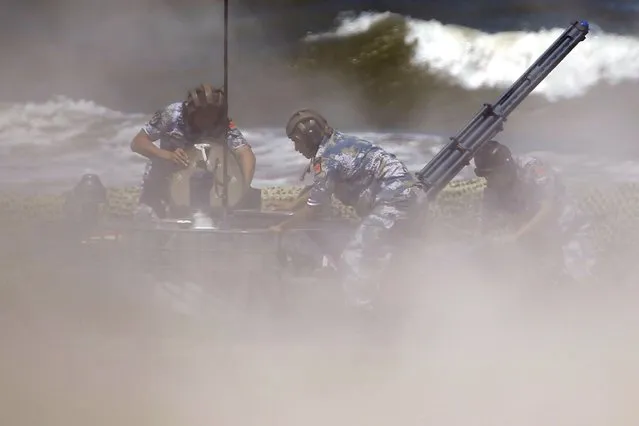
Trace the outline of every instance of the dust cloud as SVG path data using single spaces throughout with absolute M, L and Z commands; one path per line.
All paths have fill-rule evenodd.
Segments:
M 325 313 L 309 325 L 306 321 L 257 319 L 249 332 L 230 325 L 181 316 L 170 310 L 140 303 L 140 294 L 154 291 L 132 282 L 105 260 L 104 270 L 80 268 L 85 260 L 77 258 L 71 267 L 60 260 L 65 250 L 46 251 L 49 259 L 24 253 L 12 238 L 0 241 L 3 269 L 0 314 L 0 424 L 13 426 L 96 425 L 337 425 L 535 425 L 635 425 L 639 367 L 635 365 L 638 313 L 633 304 L 638 291 L 608 282 L 576 289 L 518 285 L 517 279 L 499 280 L 459 253 L 455 260 L 419 261 L 423 268 L 408 271 L 388 285 L 411 302 L 391 325 L 362 324 L 371 334 Z M 185 88 L 203 80 L 215 81 L 220 55 L 201 54 L 212 33 L 221 34 L 221 10 L 216 13 L 220 26 L 212 26 L 209 18 L 180 20 L 174 7 L 155 2 L 92 2 L 90 6 L 70 0 L 48 4 L 46 11 L 28 14 L 35 20 L 4 50 L 13 60 L 0 66 L 2 90 L 8 97 L 47 98 L 54 92 L 149 111 L 182 95 Z M 245 51 L 233 60 L 243 68 L 232 84 L 234 107 L 258 121 L 281 115 L 282 123 L 297 106 L 304 84 L 266 78 L 284 72 L 275 65 L 264 66 Z M 179 54 L 217 58 L 177 78 L 161 70 L 176 64 Z M 348 104 L 326 97 L 312 100 L 321 109 L 333 109 L 336 120 L 347 120 Z M 104 275 L 119 275 L 114 287 L 100 286 Z M 330 94 L 341 89 L 333 82 L 315 81 Z M 631 137 L 630 128 L 621 123 L 619 133 Z M 559 123 L 554 113 L 544 123 Z M 251 21 L 246 26 L 258 31 L 260 26 Z M 591 109 L 591 117 L 603 114 L 597 109 Z M 578 131 L 579 120 L 567 127 Z M 533 131 L 517 125 L 518 132 Z M 284 96 L 274 101 L 273 91 Z M 234 38 L 243 31 L 235 27 Z
M 638 368 L 635 361 L 638 315 L 634 303 L 638 291 L 613 281 L 576 287 L 524 282 L 534 272 L 517 268 L 509 259 L 487 268 L 468 250 L 435 247 L 410 260 L 419 267 L 406 268 L 386 289 L 403 308 L 386 317 L 349 318 L 318 307 L 289 316 L 277 311 L 242 322 L 214 320 L 203 315 L 183 315 L 165 305 L 153 304 L 155 290 L 131 279 L 105 256 L 102 271 L 82 267 L 82 257 L 73 265 L 61 263 L 67 253 L 40 254 L 39 266 L 25 264 L 5 276 L 1 309 L 0 422 L 10 425 L 211 425 L 321 425 L 325 424 L 514 425 L 630 425 L 635 423 Z M 115 278 L 109 288 L 101 280 L 106 276 Z M 3 258 L 10 261 L 5 240 Z

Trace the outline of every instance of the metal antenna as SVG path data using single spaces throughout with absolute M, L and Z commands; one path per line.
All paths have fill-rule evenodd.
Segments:
M 223 149 L 222 172 L 223 176 L 222 191 L 222 204 L 223 208 L 222 217 L 222 223 L 226 224 L 228 213 L 228 188 L 229 184 L 228 169 L 228 157 L 229 153 L 228 142 L 228 138 L 229 126 L 226 126 L 225 133 L 225 139 L 223 142 Z M 228 120 L 229 108 L 228 101 L 229 97 L 228 84 L 228 7 L 229 9 L 228 0 L 224 0 L 224 99 L 223 104 L 224 114 L 224 118 Z

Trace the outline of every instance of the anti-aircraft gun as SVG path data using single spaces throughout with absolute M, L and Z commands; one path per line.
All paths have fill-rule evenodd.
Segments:
M 503 95 L 499 98 L 495 104 L 485 104 L 479 112 L 456 136 L 450 138 L 450 142 L 425 166 L 417 173 L 417 177 L 422 185 L 428 200 L 434 200 L 442 189 L 466 166 L 484 144 L 491 140 L 494 136 L 503 130 L 503 124 L 507 118 L 518 106 L 580 42 L 584 40 L 589 30 L 589 25 L 587 21 L 575 21 L 557 39 Z
M 206 285 L 208 293 L 221 300 L 244 300 L 243 293 L 262 294 L 279 291 L 284 270 L 291 262 L 286 256 L 295 254 L 307 245 L 294 243 L 291 248 L 283 249 L 282 237 L 268 231 L 267 226 L 281 221 L 282 217 L 274 212 L 229 210 L 229 171 L 227 143 L 222 143 L 221 167 L 222 179 L 222 219 L 216 229 L 194 229 L 183 220 L 161 222 L 121 224 L 117 226 L 118 254 L 116 260 L 124 258 L 124 263 L 108 269 L 127 272 L 125 282 L 130 282 L 132 276 L 136 282 L 194 282 Z M 503 124 L 509 115 L 585 37 L 589 30 L 588 22 L 582 21 L 573 23 L 513 85 L 494 105 L 486 104 L 462 131 L 457 135 L 417 174 L 428 199 L 433 199 L 470 161 L 481 147 L 503 129 Z M 225 0 L 225 90 L 228 98 L 227 65 L 227 50 L 228 0 Z M 335 223 L 328 223 L 326 232 L 332 235 L 343 234 L 344 228 Z M 192 187 L 194 194 L 206 195 L 209 189 Z M 203 203 L 189 201 L 191 207 L 202 207 Z M 103 198 L 88 198 L 94 204 Z M 100 257 L 100 266 L 104 268 L 105 260 Z M 201 183 L 211 183 L 207 176 Z M 277 285 L 272 286 L 264 284 L 271 281 Z M 315 230 L 299 229 L 300 233 Z

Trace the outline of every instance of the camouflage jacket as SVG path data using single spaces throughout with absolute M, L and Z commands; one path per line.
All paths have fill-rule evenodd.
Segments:
M 359 215 L 366 214 L 376 203 L 391 203 L 400 201 L 407 197 L 410 188 L 414 187 L 417 183 L 414 177 L 396 156 L 375 145 L 370 142 L 351 135 L 346 135 L 335 130 L 332 135 L 322 143 L 312 162 L 312 168 L 314 176 L 313 186 L 310 191 L 307 203 L 311 206 L 325 205 L 333 195 L 344 204 L 355 208 Z
M 486 231 L 499 226 L 505 226 L 511 228 L 518 228 L 533 218 L 539 211 L 544 201 L 551 201 L 555 207 L 556 213 L 556 228 L 562 232 L 569 232 L 572 228 L 581 226 L 585 219 L 578 211 L 573 201 L 569 196 L 563 183 L 557 172 L 546 165 L 538 158 L 526 156 L 514 157 L 517 168 L 517 181 L 511 189 L 503 191 L 488 187 L 484 191 L 482 211 L 482 223 Z
M 184 107 L 183 102 L 176 102 L 156 111 L 149 121 L 141 128 L 152 141 L 160 141 L 159 145 L 161 149 L 172 151 L 178 148 L 187 148 L 210 136 L 206 134 L 195 133 L 184 119 Z M 169 177 L 174 170 L 173 166 L 161 160 L 149 160 L 146 165 L 142 183 L 143 199 L 149 197 L 156 198 L 162 190 L 160 182 Z M 250 147 L 242 133 L 231 120 L 226 142 L 231 150 L 235 150 L 245 147 Z M 155 189 L 150 188 L 157 185 Z

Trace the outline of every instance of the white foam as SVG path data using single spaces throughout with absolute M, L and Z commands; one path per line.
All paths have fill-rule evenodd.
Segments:
M 5 185 L 27 184 L 37 182 L 69 188 L 86 172 L 98 173 L 106 185 L 130 185 L 138 183 L 144 170 L 144 159 L 130 151 L 130 141 L 151 114 L 127 114 L 108 109 L 89 101 L 76 101 L 65 98 L 57 98 L 42 104 L 23 104 L 0 107 L 0 181 Z M 242 130 L 253 147 L 257 160 L 257 169 L 253 187 L 262 187 L 270 185 L 299 184 L 299 177 L 309 162 L 295 151 L 281 128 L 250 128 Z M 379 144 L 394 153 L 414 171 L 420 170 L 448 140 L 440 136 L 420 133 L 381 133 L 356 131 L 352 133 Z M 639 180 L 639 161 L 620 162 L 581 155 L 562 155 L 550 152 L 535 153 L 566 173 L 572 175 L 597 175 L 616 180 Z M 457 178 L 472 178 L 472 167 L 466 167 Z M 30 150 L 15 149 L 30 145 Z
M 417 49 L 413 62 L 427 67 L 431 72 L 448 78 L 465 89 L 492 88 L 504 88 L 510 86 L 548 47 L 566 28 L 560 28 L 531 32 L 520 31 L 491 34 L 464 27 L 444 24 L 435 20 L 408 19 L 409 31 L 406 42 L 417 41 Z M 614 84 L 628 80 L 639 79 L 639 38 L 610 34 L 593 30 L 548 77 L 534 91 L 552 101 L 581 95 L 600 82 Z M 367 31 L 373 24 L 391 15 L 387 13 L 363 13 L 356 16 L 344 15 L 333 32 L 309 36 L 307 40 L 328 37 L 342 37 Z

